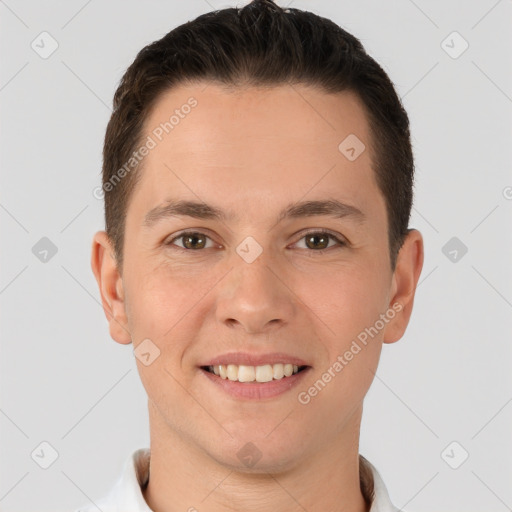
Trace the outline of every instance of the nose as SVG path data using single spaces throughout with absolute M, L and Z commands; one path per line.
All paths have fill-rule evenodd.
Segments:
M 296 309 L 293 292 L 287 287 L 285 276 L 281 276 L 275 265 L 269 264 L 268 258 L 264 258 L 264 253 L 251 263 L 247 263 L 243 260 L 236 262 L 235 267 L 228 275 L 220 288 L 216 308 L 217 319 L 228 327 L 242 329 L 247 333 L 256 334 L 262 333 L 267 334 L 291 322 Z

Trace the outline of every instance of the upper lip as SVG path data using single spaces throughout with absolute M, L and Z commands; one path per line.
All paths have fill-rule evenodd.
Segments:
M 307 366 L 307 363 L 303 360 L 295 356 L 289 354 L 283 353 L 254 354 L 241 352 L 232 352 L 215 357 L 200 366 L 215 366 L 232 364 L 250 366 L 260 366 L 268 364 L 285 364 L 289 363 L 299 366 Z

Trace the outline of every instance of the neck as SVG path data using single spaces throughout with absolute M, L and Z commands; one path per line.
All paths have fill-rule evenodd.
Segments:
M 240 511 L 263 512 L 271 509 L 275 512 L 312 512 L 329 510 L 339 512 L 368 512 L 370 496 L 363 496 L 361 489 L 371 495 L 371 475 L 367 466 L 361 465 L 358 452 L 361 409 L 347 422 L 345 429 L 334 442 L 320 443 L 307 459 L 298 461 L 284 468 L 263 472 L 247 472 L 240 468 L 229 467 L 216 460 L 189 440 L 167 426 L 150 401 L 150 429 L 151 439 L 150 476 L 148 485 L 142 492 L 148 505 L 154 512 L 187 511 L 191 512 L 205 510 L 212 512 Z

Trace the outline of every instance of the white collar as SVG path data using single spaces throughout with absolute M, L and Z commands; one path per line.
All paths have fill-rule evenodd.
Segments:
M 142 493 L 142 489 L 147 483 L 149 475 L 150 448 L 141 448 L 136 450 L 126 459 L 122 473 L 108 494 L 102 499 L 79 508 L 74 512 L 95 512 L 99 509 L 103 512 L 152 512 L 145 500 Z M 391 502 L 385 485 L 377 470 L 367 459 L 366 463 L 372 471 L 374 487 L 374 498 L 370 512 L 400 512 Z

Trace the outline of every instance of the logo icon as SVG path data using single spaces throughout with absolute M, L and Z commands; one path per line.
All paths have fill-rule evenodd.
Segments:
M 58 42 L 47 32 L 43 31 L 33 40 L 31 44 L 31 48 L 43 59 L 47 59 L 56 51 L 59 46 Z
M 461 34 L 456 31 L 452 31 L 441 43 L 441 48 L 453 59 L 457 59 L 469 48 L 469 43 L 463 38 Z
M 349 161 L 353 162 L 364 152 L 366 148 L 363 142 L 354 134 L 350 134 L 339 144 L 338 149 Z

